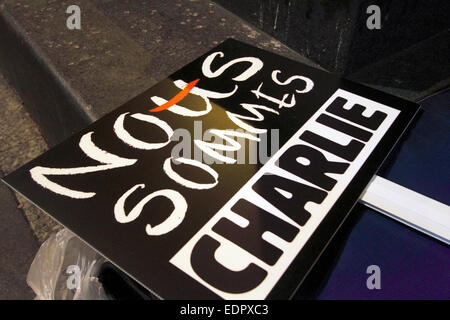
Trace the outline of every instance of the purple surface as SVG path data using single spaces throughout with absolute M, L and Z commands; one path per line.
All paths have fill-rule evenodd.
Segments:
M 332 244 L 325 254 L 319 263 L 319 268 L 330 261 L 330 255 L 334 266 L 322 282 L 321 289 L 314 296 L 318 299 L 450 299 L 450 249 L 447 245 L 363 206 L 358 204 L 351 214 L 357 218 L 351 218 L 349 224 L 334 241 L 341 242 Z M 421 101 L 423 111 L 386 162 L 378 174 L 392 181 L 449 205 L 450 201 L 449 156 L 450 136 L 450 89 Z M 369 265 L 378 265 L 381 270 L 381 289 L 369 290 L 366 285 L 367 278 L 371 275 L 365 272 Z M 311 277 L 317 276 L 318 271 L 313 271 Z

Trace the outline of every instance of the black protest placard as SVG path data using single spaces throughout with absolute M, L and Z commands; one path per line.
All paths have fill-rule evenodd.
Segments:
M 417 105 L 346 80 L 246 44 L 230 39 L 49 151 L 4 178 L 5 182 L 72 231 L 158 297 L 166 299 L 185 298 L 263 299 L 268 298 L 288 298 L 293 294 L 351 209 L 418 109 Z

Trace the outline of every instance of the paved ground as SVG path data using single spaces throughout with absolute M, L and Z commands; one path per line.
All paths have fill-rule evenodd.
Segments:
M 0 241 L 0 255 L 2 258 L 0 265 L 0 299 L 30 299 L 34 297 L 32 290 L 27 286 L 26 281 L 27 272 L 30 265 L 39 246 L 37 239 L 34 236 L 27 221 L 24 217 L 22 210 L 18 208 L 16 199 L 8 187 L 4 184 L 0 184 L 0 202 L 2 206 L 0 217 L 0 230 L 2 241 Z
M 40 245 L 50 234 L 60 228 L 54 221 L 19 195 L 7 187 L 4 183 L 0 183 L 0 233 L 1 237 L 0 246 L 0 300 L 7 299 L 32 299 L 34 295 L 26 283 L 26 276 L 30 265 Z M 41 135 L 37 126 L 25 110 L 20 99 L 14 90 L 8 84 L 0 73 L 0 173 L 2 177 L 47 150 L 47 145 Z

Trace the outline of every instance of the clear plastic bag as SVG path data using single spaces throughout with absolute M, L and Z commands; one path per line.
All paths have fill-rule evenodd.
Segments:
M 42 244 L 31 265 L 27 277 L 27 282 L 36 294 L 36 299 L 41 300 L 107 300 L 108 298 L 101 283 L 99 281 L 97 275 L 101 266 L 106 260 L 67 229 L 64 229 L 53 235 Z

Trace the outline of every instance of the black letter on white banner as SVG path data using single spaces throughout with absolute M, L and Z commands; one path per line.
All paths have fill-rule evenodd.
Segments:
M 268 231 L 278 236 L 288 242 L 292 241 L 298 233 L 299 229 L 292 225 L 282 220 L 244 199 L 240 199 L 230 210 L 248 220 L 249 224 L 246 228 L 242 228 L 228 219 L 223 218 L 218 221 L 212 230 L 229 240 L 270 265 L 274 265 L 280 257 L 283 251 L 262 239 L 263 232 Z
M 301 226 L 305 225 L 311 215 L 305 208 L 306 203 L 311 201 L 319 204 L 324 200 L 327 195 L 327 192 L 296 182 L 287 179 L 276 175 L 265 174 L 251 187 L 264 198 L 270 202 L 283 213 L 289 217 Z M 282 190 L 284 194 L 278 192 L 275 188 Z M 291 196 L 286 198 L 285 194 L 289 194 Z
M 249 291 L 253 289 L 263 281 L 267 274 L 267 272 L 253 263 L 250 263 L 243 271 L 233 271 L 225 267 L 217 261 L 214 256 L 216 250 L 220 247 L 220 243 L 208 235 L 204 235 L 194 246 L 191 256 L 191 264 L 193 269 L 199 277 L 214 287 L 222 291 L 232 293 L 241 293 Z
M 335 173 L 340 174 L 344 173 L 349 165 L 348 163 L 340 162 L 328 161 L 324 155 L 319 151 L 309 146 L 303 145 L 292 145 L 286 152 L 282 154 L 279 160 L 279 166 L 284 169 L 318 186 L 319 187 L 329 191 L 333 188 L 336 183 L 335 179 L 329 177 L 324 173 Z M 300 163 L 298 158 L 304 158 L 307 162 L 307 164 Z

